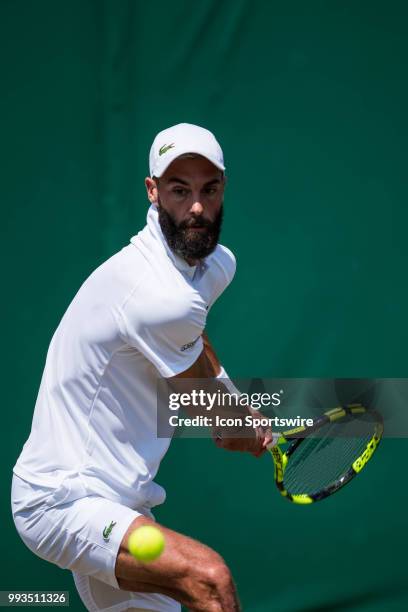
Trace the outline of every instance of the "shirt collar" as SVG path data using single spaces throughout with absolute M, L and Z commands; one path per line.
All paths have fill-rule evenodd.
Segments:
M 166 239 L 163 234 L 160 225 L 158 217 L 158 211 L 156 206 L 152 205 L 149 208 L 147 215 L 147 226 L 155 238 L 161 242 L 168 256 L 172 261 L 177 269 L 186 274 L 191 280 L 194 276 L 197 268 L 197 266 L 190 266 L 187 261 L 172 251 L 168 244 Z

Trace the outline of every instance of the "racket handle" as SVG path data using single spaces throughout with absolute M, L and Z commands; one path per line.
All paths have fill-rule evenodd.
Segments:
M 269 450 L 278 444 L 278 442 L 282 435 L 280 432 L 272 432 L 272 439 L 270 443 L 269 442 L 266 448 Z

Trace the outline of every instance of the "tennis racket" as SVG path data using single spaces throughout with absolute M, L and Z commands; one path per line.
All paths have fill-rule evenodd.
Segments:
M 338 491 L 355 477 L 366 465 L 377 448 L 382 436 L 384 428 L 382 416 L 375 410 L 369 410 L 360 404 L 350 404 L 327 411 L 309 427 L 300 427 L 278 434 L 268 447 L 275 463 L 275 482 L 282 496 L 292 502 L 299 504 L 309 504 L 323 499 Z

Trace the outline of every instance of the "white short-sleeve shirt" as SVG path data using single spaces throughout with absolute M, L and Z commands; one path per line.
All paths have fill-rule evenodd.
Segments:
M 66 486 L 68 500 L 84 492 L 104 495 L 133 507 L 153 506 L 164 501 L 164 489 L 152 481 L 171 440 L 157 437 L 157 377 L 171 377 L 189 368 L 197 359 L 203 348 L 201 335 L 205 327 L 208 310 L 231 281 L 235 272 L 235 257 L 226 247 L 218 245 L 214 252 L 196 266 L 191 266 L 171 251 L 161 231 L 156 207 L 150 206 L 145 228 L 132 238 L 129 244 L 94 271 L 81 287 L 63 317 L 52 339 L 48 352 L 34 413 L 31 432 L 14 467 L 14 473 L 30 482 L 46 486 Z

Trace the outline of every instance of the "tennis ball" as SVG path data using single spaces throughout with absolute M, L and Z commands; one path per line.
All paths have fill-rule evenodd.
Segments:
M 128 542 L 128 548 L 130 553 L 137 559 L 143 562 L 149 562 L 158 558 L 163 552 L 165 545 L 164 537 L 161 531 L 156 527 L 148 525 L 144 525 L 133 531 L 129 537 Z

